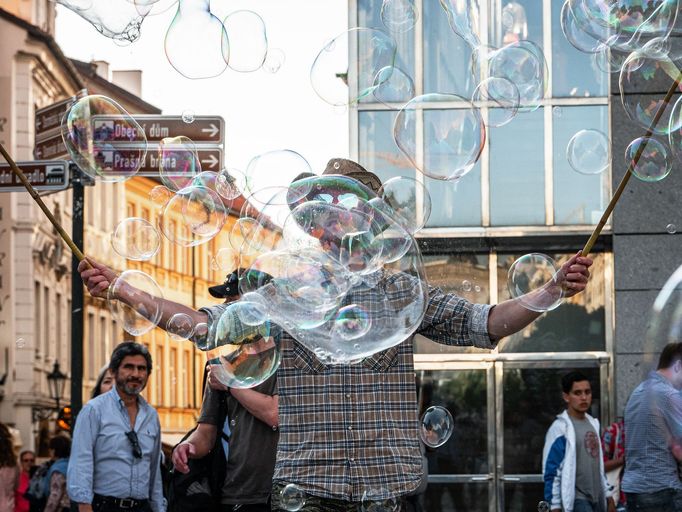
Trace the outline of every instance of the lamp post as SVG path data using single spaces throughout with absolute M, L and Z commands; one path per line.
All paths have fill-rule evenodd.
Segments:
M 61 372 L 60 369 L 59 363 L 56 359 L 52 371 L 47 375 L 48 385 L 51 398 L 56 401 L 56 410 L 59 411 L 60 407 L 60 401 L 63 396 L 67 375 Z

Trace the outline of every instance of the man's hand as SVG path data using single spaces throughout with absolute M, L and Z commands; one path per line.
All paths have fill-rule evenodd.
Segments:
M 93 512 L 92 504 L 80 503 L 78 505 L 78 512 Z
M 594 263 L 591 258 L 581 256 L 579 252 L 562 265 L 557 275 L 557 283 L 562 286 L 564 293 L 564 297 L 571 297 L 582 291 L 586 288 L 588 280 L 590 276 L 589 267 Z
M 118 275 L 110 268 L 88 257 L 80 262 L 78 268 L 80 275 L 90 294 L 95 297 L 107 298 L 107 292 L 110 286 Z
M 194 445 L 186 441 L 184 441 L 177 446 L 173 451 L 171 459 L 175 470 L 185 474 L 189 472 L 188 460 L 196 453 Z
M 209 365 L 208 370 L 208 374 L 207 381 L 209 385 L 213 390 L 222 391 L 227 391 L 229 388 L 219 380 L 211 370 L 211 365 Z

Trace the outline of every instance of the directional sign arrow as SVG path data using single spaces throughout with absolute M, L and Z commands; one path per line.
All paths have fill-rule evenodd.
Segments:
M 211 123 L 210 122 L 209 128 L 203 128 L 200 130 L 204 133 L 209 133 L 211 138 L 215 137 L 218 132 L 219 134 L 219 129 L 215 124 Z
M 212 152 L 207 159 L 201 159 L 202 169 L 207 170 L 220 170 L 219 165 L 220 161 Z M 198 150 L 204 153 L 205 153 L 205 150 Z

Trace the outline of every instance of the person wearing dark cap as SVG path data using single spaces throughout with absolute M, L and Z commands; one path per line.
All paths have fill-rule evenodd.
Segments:
M 278 399 L 276 374 L 254 388 L 246 389 L 228 388 L 211 373 L 209 364 L 206 388 L 196 430 L 173 450 L 172 461 L 176 470 L 185 473 L 189 471 L 188 458 L 203 458 L 215 445 L 219 427 L 228 437 L 226 477 L 220 494 L 221 511 L 259 512 L 270 510 L 269 502 L 278 436 Z M 209 332 L 226 306 L 239 299 L 239 278 L 246 269 L 239 268 L 228 274 L 222 284 L 209 287 L 209 292 L 213 297 L 225 299 L 224 304 L 202 308 L 197 311 L 172 301 L 144 294 L 141 303 L 140 294 L 129 288 L 117 287 L 117 299 L 127 304 L 150 310 L 157 307 L 162 311 L 159 327 L 166 329 L 168 321 L 174 314 L 181 313 L 189 315 L 195 325 L 206 323 Z M 83 281 L 93 296 L 106 297 L 109 286 L 116 277 L 116 272 L 88 257 L 89 267 L 82 262 L 79 268 Z M 227 417 L 222 426 L 220 415 L 221 403 L 224 399 L 227 406 Z M 263 273 L 257 278 L 262 282 L 268 282 L 269 276 Z M 258 451 L 258 456 L 253 456 L 254 446 Z

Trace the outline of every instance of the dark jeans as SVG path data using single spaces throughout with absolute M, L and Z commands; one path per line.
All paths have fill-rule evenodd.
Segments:
M 244 504 L 234 505 L 222 504 L 220 507 L 220 512 L 271 512 L 271 507 L 269 503 L 265 504 Z
M 666 489 L 652 493 L 639 493 L 641 494 L 626 493 L 627 507 L 627 512 L 682 512 L 682 491 L 671 489 Z
M 584 499 L 575 498 L 573 512 L 606 512 L 605 503 L 601 504 L 596 502 L 592 502 Z

